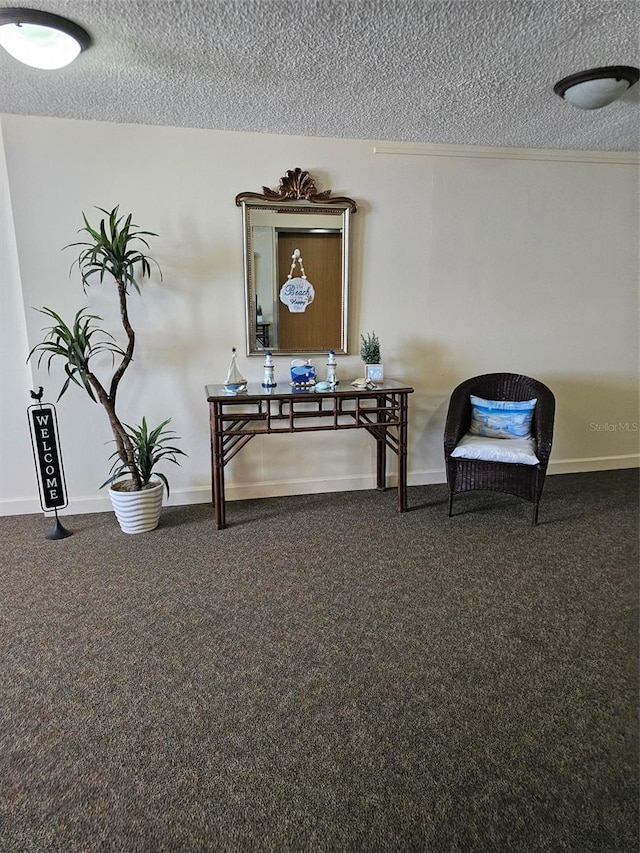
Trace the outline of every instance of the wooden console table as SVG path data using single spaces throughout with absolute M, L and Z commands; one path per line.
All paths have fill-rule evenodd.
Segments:
M 396 453 L 398 464 L 398 510 L 403 513 L 407 508 L 407 454 L 408 396 L 414 389 L 397 382 L 389 381 L 372 389 L 357 390 L 349 383 L 339 384 L 334 390 L 296 389 L 284 384 L 272 389 L 265 389 L 258 385 L 249 385 L 247 393 L 236 396 L 225 393 L 223 386 L 206 385 L 210 416 L 212 493 L 217 529 L 226 528 L 224 467 L 255 435 L 312 432 L 330 430 L 365 429 L 377 442 L 377 489 L 386 489 L 386 448 Z

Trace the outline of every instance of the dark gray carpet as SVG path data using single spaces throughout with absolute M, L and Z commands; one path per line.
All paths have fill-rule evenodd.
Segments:
M 51 523 L 41 516 L 0 518 L 1 695 L 0 842 L 1 851 L 514 851 L 637 852 L 638 787 L 637 692 L 638 518 L 637 470 L 548 477 L 537 529 L 530 526 L 530 504 L 504 495 L 477 492 L 456 498 L 454 519 L 447 518 L 446 486 L 410 488 L 410 513 L 395 513 L 395 491 L 346 493 L 230 503 L 228 530 L 216 531 L 207 505 L 165 509 L 157 532 L 135 536 L 122 535 L 111 513 L 62 518 L 75 535 L 54 543 L 43 538 Z

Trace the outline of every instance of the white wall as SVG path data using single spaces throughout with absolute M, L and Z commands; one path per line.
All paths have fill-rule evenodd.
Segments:
M 241 214 L 234 201 L 236 193 L 276 185 L 287 168 L 309 169 L 319 188 L 357 199 L 360 211 L 353 217 L 350 356 L 338 359 L 343 382 L 362 373 L 357 351 L 360 332 L 375 330 L 381 340 L 386 375 L 412 384 L 409 469 L 410 484 L 443 481 L 442 430 L 449 392 L 456 383 L 476 373 L 498 370 L 528 373 L 551 385 L 558 402 L 552 472 L 636 466 L 638 458 L 638 375 L 638 167 L 623 164 L 504 157 L 440 156 L 376 153 L 372 142 L 246 134 L 11 116 L 1 117 L 8 184 L 2 190 L 3 304 L 1 441 L 6 462 L 1 471 L 0 514 L 39 509 L 24 414 L 30 381 L 45 386 L 45 400 L 54 401 L 61 383 L 61 372 L 35 371 L 31 381 L 23 363 L 29 348 L 40 339 L 44 319 L 32 309 L 46 304 L 69 318 L 86 302 L 77 274 L 68 275 L 74 252 L 60 249 L 76 238 L 83 211 L 96 220 L 95 206 L 131 211 L 140 227 L 159 233 L 151 249 L 163 269 L 164 281 L 154 278 L 130 304 L 137 335 L 136 359 L 121 387 L 121 410 L 126 422 L 171 418 L 189 456 L 180 468 L 171 467 L 172 503 L 207 501 L 210 495 L 208 415 L 203 385 L 224 380 L 232 346 L 245 351 Z M 370 487 L 374 480 L 374 443 L 359 433 L 255 438 L 227 468 L 228 498 Z M 106 477 L 110 432 L 103 412 L 74 386 L 57 408 L 72 512 L 108 509 L 108 499 L 97 487 Z M 112 329 L 118 329 L 115 295 L 108 285 L 96 285 L 85 298 Z M 249 381 L 261 381 L 262 359 L 240 357 L 240 368 Z M 289 359 L 277 359 L 277 376 L 284 382 Z
M 40 506 L 33 490 L 37 488 L 25 408 L 32 402 L 28 392 L 32 388 L 30 367 L 26 364 L 28 348 L 20 274 L 5 159 L 0 155 L 0 411 L 0 515 L 7 500 L 13 512 L 30 512 Z M 2 150 L 2 128 L 0 124 L 0 153 Z

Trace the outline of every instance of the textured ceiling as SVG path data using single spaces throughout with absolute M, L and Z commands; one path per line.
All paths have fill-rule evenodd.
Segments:
M 623 151 L 638 150 L 640 133 L 639 83 L 617 102 L 600 110 L 584 111 L 567 105 L 553 91 L 553 84 L 565 75 L 593 67 L 616 64 L 639 65 L 640 4 L 633 0 L 319 0 L 27 0 L 26 7 L 51 11 L 75 20 L 90 32 L 94 45 L 66 69 L 46 73 L 20 64 L 0 49 L 0 112 L 97 120 L 287 134 L 444 144 Z

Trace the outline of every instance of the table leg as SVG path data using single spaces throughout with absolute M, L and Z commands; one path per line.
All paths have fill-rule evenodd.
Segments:
M 398 508 L 399 512 L 405 512 L 407 509 L 407 451 L 408 429 L 408 405 L 407 394 L 400 394 L 400 410 L 398 436 Z
M 376 486 L 378 490 L 386 490 L 386 434 L 381 427 L 381 435 L 376 437 L 377 450 L 376 457 Z M 385 404 L 385 397 L 377 397 L 377 404 L 378 410 L 377 417 L 378 423 L 383 423 L 386 418 L 384 412 L 380 411 Z
M 211 402 L 209 405 L 210 421 L 210 457 L 211 479 L 211 499 L 212 507 L 215 507 L 215 493 L 214 484 L 215 468 L 214 445 L 214 406 Z
M 221 406 L 215 402 L 212 406 L 214 410 L 211 426 L 212 430 L 212 482 L 216 529 L 224 529 L 226 525 L 224 474 L 223 422 Z

